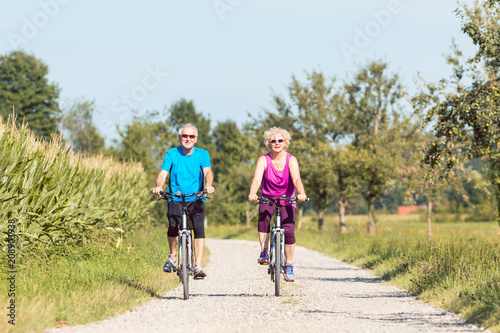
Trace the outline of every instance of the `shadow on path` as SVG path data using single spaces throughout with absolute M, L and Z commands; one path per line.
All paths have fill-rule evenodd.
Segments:
M 374 313 L 367 316 L 355 316 L 352 312 L 342 311 L 327 311 L 314 309 L 314 310 L 301 311 L 306 314 L 321 314 L 335 316 L 341 316 L 350 318 L 354 318 L 361 321 L 377 322 L 382 323 L 397 324 L 401 324 L 415 326 L 432 327 L 434 320 L 439 320 L 439 327 L 445 328 L 451 332 L 458 328 L 465 327 L 471 323 L 465 322 L 442 322 L 439 318 L 448 314 L 444 312 L 437 314 L 431 314 L 427 313 L 419 315 L 420 314 L 409 312 L 402 312 L 390 314 L 380 314 Z
M 330 278 L 310 277 L 301 277 L 301 280 L 313 280 L 317 281 L 336 282 L 344 282 L 365 283 L 379 283 L 384 282 L 384 280 L 380 278 L 376 277 L 370 278 L 354 277 L 356 278 Z
M 294 267 L 302 269 L 313 270 L 332 271 L 359 271 L 363 270 L 361 268 L 353 267 L 340 267 L 334 268 L 320 267 L 304 266 L 298 265 L 294 265 Z

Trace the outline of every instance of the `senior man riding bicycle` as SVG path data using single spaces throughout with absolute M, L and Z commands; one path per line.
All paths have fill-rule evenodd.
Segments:
M 168 150 L 165 156 L 161 170 L 156 179 L 156 186 L 153 190 L 154 194 L 160 195 L 167 176 L 170 174 L 169 185 L 169 192 L 174 193 L 179 191 L 183 194 L 189 194 L 203 189 L 203 179 L 205 179 L 205 187 L 207 194 L 212 194 L 215 190 L 212 185 L 213 181 L 213 174 L 211 168 L 209 153 L 205 150 L 195 147 L 198 135 L 198 131 L 196 127 L 189 123 L 184 125 L 179 129 L 178 138 L 181 146 Z M 204 225 L 205 211 L 204 200 L 198 200 L 197 197 L 188 197 L 185 201 L 196 201 L 189 208 L 189 215 L 193 223 L 194 235 L 194 245 L 195 259 L 194 278 L 202 278 L 206 276 L 201 263 L 205 242 Z M 177 259 L 178 235 L 178 227 L 181 220 L 182 210 L 180 203 L 181 199 L 174 198 L 168 202 L 168 215 L 169 225 L 167 234 L 169 243 L 170 253 L 168 259 L 163 268 L 165 272 L 173 272 Z
M 298 192 L 297 198 L 299 202 L 303 202 L 307 199 L 300 175 L 299 167 L 297 159 L 286 151 L 290 143 L 291 136 L 287 130 L 277 127 L 273 127 L 264 133 L 264 140 L 266 147 L 271 151 L 258 159 L 248 198 L 251 201 L 258 201 L 257 191 L 262 184 L 262 196 L 278 198 L 283 196 L 290 197 L 295 196 L 295 188 Z M 295 246 L 295 237 L 294 230 L 296 205 L 288 203 L 281 208 L 282 226 L 285 230 L 285 246 L 286 268 L 285 280 L 292 283 L 295 279 L 293 268 L 293 261 Z M 258 225 L 259 239 L 261 247 L 261 253 L 257 263 L 264 264 L 268 262 L 269 258 L 267 247 L 269 241 L 270 225 L 271 218 L 277 206 L 267 203 L 260 203 Z

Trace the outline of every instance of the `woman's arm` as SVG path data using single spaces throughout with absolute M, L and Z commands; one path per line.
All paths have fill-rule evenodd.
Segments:
M 265 170 L 266 166 L 266 161 L 265 156 L 261 156 L 258 160 L 254 174 L 254 177 L 251 184 L 250 191 L 248 197 L 250 201 L 257 201 L 258 199 L 257 192 L 259 189 L 262 182 L 263 174 Z
M 293 183 L 298 192 L 297 199 L 302 202 L 306 200 L 307 196 L 306 196 L 303 184 L 301 180 L 298 162 L 296 158 L 297 157 L 292 156 L 289 161 L 290 173 L 292 180 Z

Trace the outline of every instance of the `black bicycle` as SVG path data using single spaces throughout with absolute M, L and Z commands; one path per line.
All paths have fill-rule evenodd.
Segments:
M 174 197 L 181 198 L 182 212 L 182 220 L 179 229 L 178 256 L 177 265 L 174 269 L 183 285 L 184 298 L 186 301 L 189 297 L 189 275 L 194 276 L 193 269 L 194 271 L 194 256 L 192 234 L 192 230 L 188 223 L 188 206 L 196 201 L 187 202 L 184 200 L 188 197 L 197 196 L 198 200 L 202 200 L 206 194 L 206 190 L 189 194 L 181 194 L 179 190 L 176 194 L 168 192 L 160 191 L 160 193 L 163 197 L 162 199 L 168 200 Z
M 286 202 L 293 203 L 297 203 L 298 201 L 296 197 L 287 197 L 283 196 L 279 198 L 265 197 L 259 197 L 258 199 L 260 203 L 268 203 L 276 205 L 274 225 L 271 229 L 271 243 L 269 255 L 269 259 L 268 274 L 270 274 L 271 278 L 275 285 L 275 295 L 280 296 L 280 274 L 286 274 L 285 255 L 285 241 L 284 230 L 281 225 L 281 208 Z M 308 201 L 309 197 L 305 200 Z

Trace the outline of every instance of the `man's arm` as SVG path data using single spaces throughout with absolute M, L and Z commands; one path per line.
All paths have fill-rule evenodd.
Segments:
M 205 189 L 207 190 L 207 194 L 211 194 L 214 193 L 215 190 L 213 186 L 213 173 L 210 167 L 205 167 L 203 169 L 205 180 Z
M 163 190 L 163 187 L 165 183 L 166 177 L 168 176 L 168 172 L 164 170 L 161 170 L 158 175 L 156 179 L 156 186 L 153 190 L 153 193 L 159 195 L 157 196 L 161 196 L 159 192 Z

